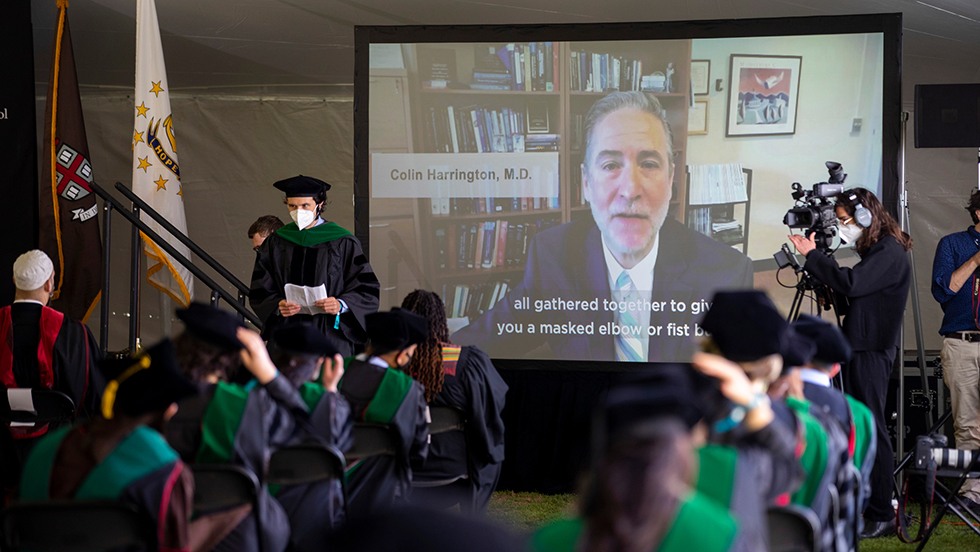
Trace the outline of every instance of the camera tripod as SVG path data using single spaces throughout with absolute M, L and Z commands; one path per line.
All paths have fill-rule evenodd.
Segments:
M 789 266 L 792 266 L 799 279 L 796 285 L 796 290 L 787 318 L 792 323 L 798 319 L 805 301 L 808 297 L 816 307 L 817 313 L 821 310 L 833 310 L 838 328 L 842 328 L 841 311 L 837 302 L 837 297 L 833 290 L 810 274 L 796 261 L 795 255 L 788 251 L 788 246 L 783 252 L 788 254 L 790 259 Z M 832 379 L 834 388 L 843 391 L 843 378 L 840 371 Z

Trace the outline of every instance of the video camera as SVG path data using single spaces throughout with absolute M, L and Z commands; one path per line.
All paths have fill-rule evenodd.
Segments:
M 846 177 L 841 164 L 833 161 L 825 162 L 829 175 L 828 181 L 813 184 L 812 190 L 804 190 L 802 185 L 798 181 L 792 184 L 793 191 L 792 196 L 796 203 L 794 207 L 788 210 L 783 219 L 783 223 L 790 228 L 799 228 L 806 229 L 806 236 L 815 235 L 816 247 L 825 252 L 829 252 L 831 242 L 837 231 L 837 222 L 835 210 L 834 197 L 843 191 Z

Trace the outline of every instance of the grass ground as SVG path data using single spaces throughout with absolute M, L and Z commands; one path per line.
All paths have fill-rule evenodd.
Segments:
M 576 496 L 570 494 L 554 495 L 501 491 L 494 494 L 489 505 L 490 516 L 518 532 L 529 533 L 541 525 L 560 516 L 574 513 Z M 926 547 L 927 552 L 957 552 L 980 551 L 980 538 L 954 516 L 947 516 Z M 860 541 L 860 550 L 870 552 L 908 552 L 915 550 L 916 544 L 904 544 L 895 537 Z M 909 529 L 913 533 L 917 526 Z

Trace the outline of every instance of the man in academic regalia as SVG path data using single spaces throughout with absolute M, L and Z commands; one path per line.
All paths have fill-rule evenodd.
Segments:
M 347 230 L 332 222 L 326 222 L 321 217 L 330 185 L 318 179 L 301 175 L 276 182 L 274 186 L 285 193 L 285 201 L 293 222 L 277 230 L 259 248 L 253 272 L 249 296 L 252 308 L 265 323 L 263 336 L 269 338 L 277 326 L 306 320 L 315 323 L 343 356 L 351 356 L 359 350 L 365 339 L 365 315 L 378 310 L 380 284 L 357 239 Z M 311 302 L 309 311 L 302 313 L 303 304 L 287 299 L 286 284 L 308 288 L 324 287 L 323 296 Z
M 394 368 L 406 365 L 415 353 L 416 345 L 428 336 L 428 323 L 424 318 L 403 309 L 395 308 L 388 312 L 379 312 L 368 315 L 366 320 L 369 339 L 365 353 L 359 355 L 347 365 L 340 387 L 340 392 L 349 402 L 356 421 L 387 424 L 396 436 L 396 454 L 392 456 L 375 456 L 362 459 L 347 470 L 349 512 L 352 517 L 377 511 L 405 501 L 410 493 L 413 469 L 420 467 L 426 459 L 429 445 L 428 425 L 430 418 L 422 386 L 405 373 Z
M 353 422 L 349 405 L 338 391 L 338 384 L 344 372 L 343 360 L 325 336 L 313 324 L 299 323 L 279 328 L 272 336 L 273 348 L 272 359 L 281 373 L 297 388 L 310 413 L 309 417 L 297 423 L 297 434 L 291 444 L 310 443 L 336 447 L 341 453 L 347 453 L 353 442 L 351 432 Z M 340 526 L 345 520 L 345 500 L 341 480 L 331 480 L 302 485 L 292 485 L 270 490 L 285 510 L 292 530 L 291 550 L 298 552 L 323 550 L 330 530 Z
M 136 357 L 105 368 L 112 378 L 103 403 L 104 415 L 74 427 L 64 427 L 53 430 L 36 444 L 25 464 L 20 499 L 33 501 L 56 500 L 117 500 L 134 506 L 150 526 L 155 527 L 156 545 L 153 550 L 173 550 L 208 549 L 205 542 L 193 542 L 190 518 L 194 486 L 192 473 L 158 431 L 164 422 L 175 414 L 177 401 L 196 393 L 195 386 L 178 373 L 173 346 L 168 338 Z
M 104 383 L 97 367 L 101 354 L 93 336 L 85 325 L 47 306 L 54 288 L 54 270 L 50 258 L 40 250 L 31 250 L 18 257 L 13 264 L 13 278 L 16 289 L 14 304 L 0 308 L 0 381 L 4 389 L 21 388 L 53 389 L 65 393 L 74 401 L 77 416 L 83 417 L 97 413 Z M 21 462 L 36 438 L 48 431 L 48 426 L 37 428 L 8 428 L 0 431 L 0 462 L 4 476 L 4 487 L 8 493 L 13 491 L 20 473 Z

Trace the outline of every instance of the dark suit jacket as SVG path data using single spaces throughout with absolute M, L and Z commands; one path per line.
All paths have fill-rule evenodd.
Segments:
M 548 229 L 536 235 L 529 246 L 527 263 L 522 281 L 491 309 L 454 335 L 453 342 L 478 345 L 494 358 L 522 358 L 533 350 L 533 358 L 589 360 L 616 360 L 614 337 L 607 332 L 614 323 L 614 311 L 604 308 L 603 301 L 612 298 L 598 229 L 591 218 Z M 649 362 L 686 361 L 695 344 L 694 327 L 716 290 L 753 287 L 753 269 L 749 259 L 732 248 L 687 228 L 673 219 L 667 219 L 661 230 L 658 256 L 654 272 L 652 302 L 663 302 L 667 312 L 651 312 L 651 327 L 660 326 L 659 335 L 650 336 Z M 598 308 L 560 309 L 536 309 L 535 302 L 557 299 L 595 302 Z M 500 325 L 512 323 L 518 327 L 500 336 Z M 685 304 L 685 312 L 672 312 L 671 301 Z M 700 314 L 691 314 L 692 301 L 701 307 Z M 527 297 L 529 309 L 519 308 L 517 303 Z M 551 350 L 539 348 L 546 343 Z M 547 332 L 540 332 L 543 323 Z

